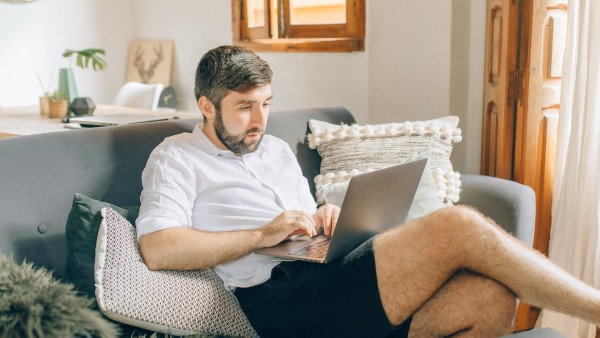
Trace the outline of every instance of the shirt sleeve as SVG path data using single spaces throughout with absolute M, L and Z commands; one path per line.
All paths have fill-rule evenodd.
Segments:
M 194 171 L 192 167 L 182 154 L 164 149 L 156 149 L 150 156 L 142 175 L 142 187 L 140 212 L 136 222 L 137 239 L 146 234 L 173 227 L 192 227 L 192 210 L 197 193 L 196 188 Z
M 303 210 L 307 213 L 311 215 L 315 214 L 317 210 L 317 204 L 310 191 L 308 181 L 304 176 L 301 182 L 301 186 L 297 189 L 300 193 L 301 202 L 303 206 Z

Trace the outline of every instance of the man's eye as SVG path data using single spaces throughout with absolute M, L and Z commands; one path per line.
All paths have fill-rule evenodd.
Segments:
M 241 109 L 243 110 L 247 110 L 251 109 L 251 106 L 247 105 L 249 106 L 242 106 Z
M 268 103 L 264 103 L 263 106 L 263 107 L 267 108 L 265 107 L 270 107 L 270 103 L 266 102 Z

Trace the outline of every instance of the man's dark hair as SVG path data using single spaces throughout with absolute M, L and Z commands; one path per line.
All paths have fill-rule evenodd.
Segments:
M 195 81 L 195 95 L 197 102 L 201 96 L 206 96 L 215 106 L 218 111 L 220 109 L 221 101 L 230 91 L 235 91 L 240 93 L 244 93 L 267 84 L 271 83 L 272 71 L 267 62 L 263 60 L 250 50 L 242 47 L 234 46 L 220 46 L 209 51 L 204 55 L 198 64 Z

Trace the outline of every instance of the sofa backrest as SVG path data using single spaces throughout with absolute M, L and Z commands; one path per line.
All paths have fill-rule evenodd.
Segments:
M 65 226 L 74 193 L 81 193 L 93 198 L 121 206 L 138 206 L 141 189 L 141 174 L 151 150 L 167 136 L 190 131 L 200 120 L 176 120 L 135 125 L 86 129 L 0 139 L 0 252 L 12 256 L 15 261 L 20 262 L 24 259 L 51 270 L 59 278 L 63 276 L 66 255 Z M 277 136 L 288 142 L 298 158 L 304 172 L 314 192 L 313 179 L 319 170 L 320 158 L 316 152 L 309 149 L 304 141 L 307 130 L 307 121 L 312 118 L 335 123 L 344 122 L 350 124 L 354 122 L 352 115 L 345 108 L 320 108 L 302 110 L 274 112 L 270 116 L 267 133 Z
M 320 169 L 321 159 L 316 150 L 310 149 L 305 141 L 306 135 L 309 131 L 308 122 L 311 118 L 335 124 L 344 123 L 350 125 L 356 122 L 354 118 L 350 112 L 344 108 L 339 107 L 337 108 L 327 108 L 300 110 L 290 111 L 279 113 L 272 113 L 267 128 L 266 133 L 279 137 L 288 143 L 291 147 L 298 160 L 303 172 L 309 183 L 311 190 L 314 196 L 314 177 L 319 174 Z

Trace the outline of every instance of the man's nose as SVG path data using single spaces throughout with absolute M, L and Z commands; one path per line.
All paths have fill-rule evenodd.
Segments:
M 257 125 L 264 126 L 266 121 L 267 112 L 267 108 L 260 106 L 254 110 L 253 115 L 252 123 L 253 125 Z

